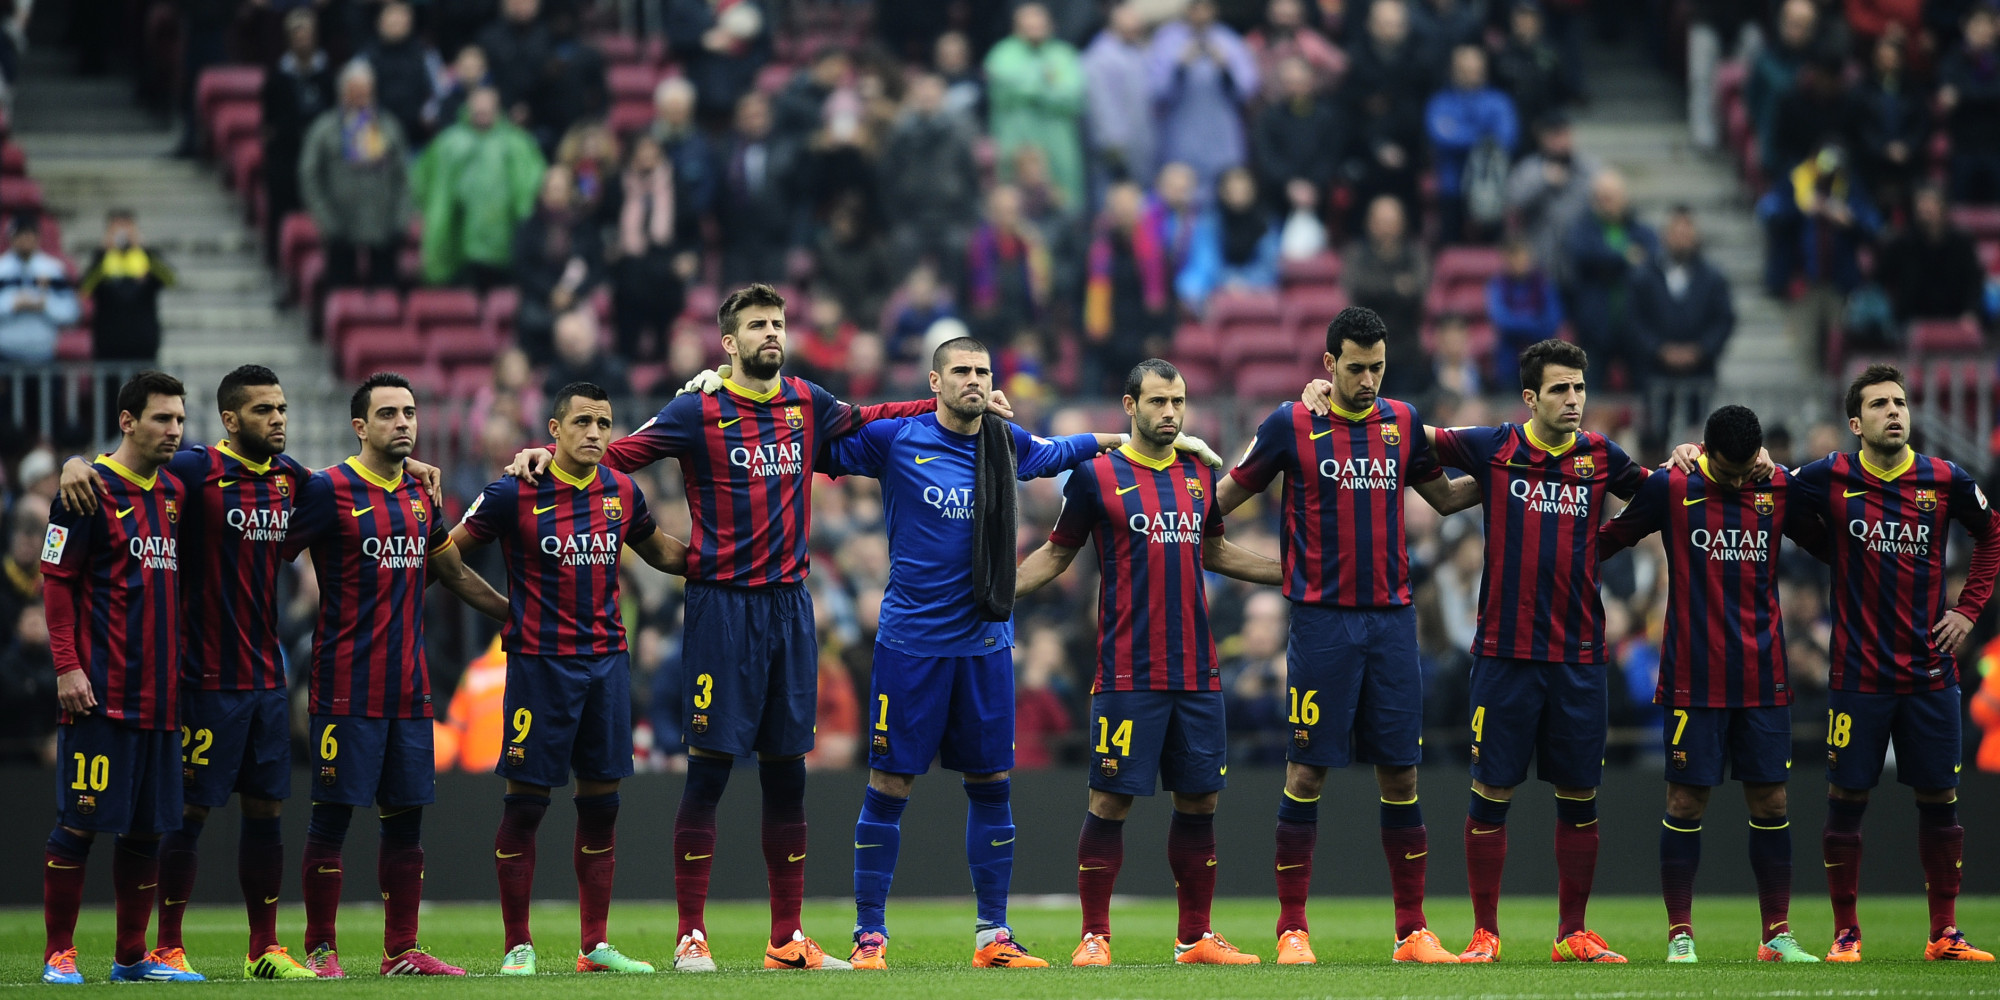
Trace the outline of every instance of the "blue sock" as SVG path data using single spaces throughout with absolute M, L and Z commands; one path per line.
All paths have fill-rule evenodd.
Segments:
M 1467 816 L 1478 823 L 1493 826 L 1501 826 L 1506 823 L 1511 801 L 1504 801 L 1487 798 L 1475 791 L 1471 795 Z
M 1410 828 L 1424 825 L 1421 807 L 1418 801 L 1414 799 L 1407 802 L 1393 803 L 1383 798 L 1380 803 L 1379 824 L 1382 828 Z
M 1005 926 L 1008 894 L 1011 880 L 1016 830 L 1011 817 L 1010 780 L 1004 779 L 995 782 L 964 784 L 969 803 L 966 832 L 967 857 L 977 904 L 977 927 L 982 930 Z
M 423 807 L 415 806 L 383 815 L 379 823 L 379 834 L 382 840 L 414 845 L 420 843 Z
M 308 838 L 337 847 L 343 844 L 352 819 L 353 806 L 329 803 L 313 803 L 308 829 Z
M 909 800 L 886 795 L 870 787 L 864 789 L 864 804 L 856 825 L 854 887 L 856 906 L 856 935 L 867 933 L 886 934 L 886 900 L 889 893 L 900 847 L 900 818 Z

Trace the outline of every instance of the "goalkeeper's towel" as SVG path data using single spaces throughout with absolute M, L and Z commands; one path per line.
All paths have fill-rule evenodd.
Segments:
M 1012 619 L 1017 569 L 1015 560 L 1018 507 L 1015 445 L 1012 426 L 1002 417 L 986 413 L 976 445 L 973 515 L 973 600 L 983 620 L 1001 622 Z

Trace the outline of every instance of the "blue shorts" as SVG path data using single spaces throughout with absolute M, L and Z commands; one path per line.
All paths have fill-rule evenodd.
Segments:
M 1712 787 L 1724 784 L 1725 762 L 1731 779 L 1748 783 L 1784 783 L 1791 765 L 1791 714 L 1789 705 L 1735 708 L 1694 707 L 1684 708 L 1665 707 L 1662 733 L 1666 757 L 1665 780 L 1678 784 Z
M 433 721 L 427 718 L 394 719 L 312 714 L 308 736 L 314 763 L 313 801 L 354 806 L 378 805 L 387 809 L 426 805 L 435 801 L 435 769 Z
M 683 739 L 690 747 L 737 756 L 759 753 L 786 757 L 806 754 L 813 747 L 817 703 L 818 647 L 812 599 L 803 584 L 749 589 L 691 582 L 687 588 L 683 646 Z
M 1289 701 L 1295 703 L 1291 713 L 1289 761 L 1315 766 L 1342 767 L 1355 762 L 1391 766 L 1416 765 L 1422 758 L 1422 680 L 1417 648 L 1415 608 L 1352 609 L 1293 603 L 1291 611 L 1287 658 Z
M 1838 788 L 1861 790 L 1873 788 L 1880 780 L 1886 751 L 1893 741 L 1898 782 L 1917 790 L 1957 788 L 1962 760 L 1962 703 L 1958 684 L 1940 690 L 1904 695 L 1830 690 L 1827 741 L 1828 781 Z
M 187 804 L 213 808 L 225 805 L 232 793 L 268 800 L 288 799 L 291 789 L 291 748 L 289 726 L 289 695 L 285 689 L 226 691 L 204 691 L 184 688 L 181 693 L 182 772 Z
M 1092 711 L 1095 720 L 1087 735 L 1092 739 L 1090 787 L 1104 792 L 1151 796 L 1156 786 L 1189 796 L 1217 792 L 1226 786 L 1226 724 L 1222 692 L 1170 691 L 1109 691 L 1093 694 Z
M 1511 788 L 1526 781 L 1529 759 L 1536 758 L 1538 778 L 1559 787 L 1594 788 L 1601 784 L 1608 717 L 1607 666 L 1476 656 L 1470 675 L 1470 700 L 1473 707 L 1471 777 L 1496 788 Z
M 58 728 L 57 810 L 59 824 L 73 829 L 105 833 L 143 835 L 170 832 L 181 827 L 183 802 L 178 732 L 140 729 L 91 713 Z
M 1009 770 L 1014 766 L 1015 709 L 1012 649 L 1002 649 L 980 656 L 942 657 L 912 656 L 878 642 L 874 649 L 869 703 L 863 708 L 869 734 L 869 767 L 889 773 L 914 775 L 926 773 L 934 757 L 945 769 L 982 776 Z
M 507 678 L 504 697 L 504 744 L 494 773 L 508 779 L 550 788 L 566 785 L 572 769 L 583 780 L 614 781 L 634 774 L 630 688 L 630 665 L 628 652 L 580 657 L 559 657 L 507 653 Z

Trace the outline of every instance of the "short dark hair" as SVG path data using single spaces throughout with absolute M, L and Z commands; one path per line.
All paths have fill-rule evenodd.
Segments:
M 156 370 L 145 370 L 134 375 L 119 389 L 118 404 L 121 413 L 130 413 L 135 419 L 143 417 L 148 401 L 156 395 L 184 398 L 186 393 L 183 383 L 173 376 Z
M 953 338 L 942 343 L 934 350 L 931 363 L 931 371 L 942 374 L 944 360 L 950 352 L 965 351 L 990 355 L 990 351 L 984 343 L 970 336 L 962 336 Z
M 1853 379 L 1848 388 L 1845 400 L 1846 415 L 1850 418 L 1858 418 L 1861 413 L 1863 391 L 1870 386 L 1892 382 L 1907 391 L 1908 384 L 1902 371 L 1894 365 L 1884 363 L 1870 364 L 1864 371 Z
M 609 401 L 609 396 L 606 390 L 597 384 L 585 381 L 573 381 L 562 386 L 552 401 L 552 417 L 560 421 L 566 416 L 570 408 L 572 398 L 579 396 L 594 401 Z
M 356 390 L 351 399 L 350 414 L 352 419 L 367 419 L 372 392 L 376 388 L 392 387 L 413 391 L 410 381 L 400 373 L 392 372 L 378 372 L 369 376 Z
M 1753 460 L 1764 443 L 1763 431 L 1758 416 L 1747 407 L 1732 404 L 1719 407 L 1707 418 L 1703 441 L 1705 448 L 1731 462 L 1741 463 Z
M 105 220 L 107 224 L 136 221 L 136 216 L 133 209 L 122 207 L 115 207 L 106 211 Z
M 1555 365 L 1574 368 L 1580 371 L 1587 371 L 1588 361 L 1587 354 L 1583 348 L 1575 344 L 1557 339 L 1548 339 L 1536 343 L 1523 350 L 1519 357 L 1519 367 L 1522 388 L 1540 393 L 1545 367 Z
M 1123 394 L 1136 400 L 1140 397 L 1144 380 L 1147 375 L 1155 375 L 1169 383 L 1182 377 L 1177 368 L 1166 360 L 1158 358 L 1148 358 L 1135 365 L 1128 373 L 1124 381 Z
M 785 300 L 773 286 L 760 282 L 750 284 L 731 293 L 719 306 L 717 316 L 721 334 L 726 336 L 735 334 L 738 326 L 738 317 L 743 310 L 750 307 L 769 307 L 784 308 Z
M 241 409 L 248 402 L 249 388 L 261 386 L 275 386 L 281 384 L 277 374 L 263 365 L 247 364 L 238 367 L 224 376 L 217 389 L 216 399 L 219 412 L 233 412 Z
M 1385 321 L 1373 309 L 1357 306 L 1351 306 L 1344 309 L 1329 322 L 1326 331 L 1326 352 L 1338 358 L 1342 352 L 1342 341 L 1353 342 L 1360 348 L 1367 348 L 1386 339 L 1388 331 Z

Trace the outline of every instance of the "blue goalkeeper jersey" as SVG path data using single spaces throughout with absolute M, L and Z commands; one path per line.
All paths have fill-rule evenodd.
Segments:
M 877 641 L 912 655 L 943 657 L 981 655 L 1013 646 L 1013 623 L 984 621 L 972 598 L 973 505 L 977 435 L 958 434 L 941 426 L 934 413 L 874 422 L 827 445 L 835 474 L 865 475 L 881 480 L 892 568 L 881 609 Z M 1023 480 L 1056 474 L 1084 462 L 1098 452 L 1096 438 L 1091 433 L 1047 440 L 1014 425 L 1018 475 Z

